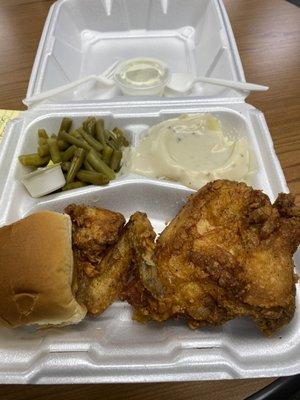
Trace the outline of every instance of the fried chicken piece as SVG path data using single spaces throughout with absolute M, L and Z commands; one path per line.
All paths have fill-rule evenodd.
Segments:
M 78 302 L 85 305 L 90 315 L 99 315 L 111 304 L 119 298 L 125 283 L 129 281 L 129 277 L 132 269 L 131 265 L 133 257 L 133 243 L 136 238 L 142 238 L 142 232 L 151 226 L 145 214 L 137 213 L 132 216 L 124 228 L 125 219 L 121 214 L 99 208 L 73 204 L 68 206 L 65 210 L 70 216 L 72 221 L 73 241 L 73 246 L 75 270 L 73 289 Z M 153 240 L 156 236 L 152 229 L 151 235 Z
M 85 286 L 84 295 L 80 297 L 84 299 L 84 303 L 89 313 L 94 316 L 99 315 L 110 305 L 119 298 L 121 292 L 124 284 L 123 279 L 127 275 L 130 268 L 131 260 L 131 246 L 129 245 L 127 232 L 128 226 L 127 227 L 119 240 L 115 245 L 111 247 L 102 260 L 98 267 L 98 274 L 89 279 L 89 284 Z
M 264 333 L 270 334 L 292 319 L 295 307 L 295 283 L 296 279 L 292 257 L 300 241 L 300 221 L 299 212 L 295 209 L 292 195 L 281 194 L 273 206 L 265 194 L 242 183 L 223 180 L 209 183 L 192 196 L 177 216 L 167 227 L 159 237 L 155 247 L 151 226 L 144 224 L 144 232 L 142 237 L 135 237 L 133 249 L 134 276 L 123 292 L 123 298 L 134 306 L 134 318 L 141 321 L 153 320 L 162 321 L 177 316 L 186 318 L 191 327 L 200 327 L 210 325 L 219 325 L 236 317 L 250 316 Z
M 155 251 L 155 241 L 156 235 L 150 222 L 145 213 L 137 212 L 130 217 L 133 224 L 128 237 L 132 252 L 132 261 L 128 276 L 124 283 L 122 292 L 119 297 L 123 300 L 127 300 L 134 308 L 137 315 L 135 319 L 142 321 L 147 321 L 148 319 L 163 320 L 168 318 L 161 318 L 162 311 L 159 308 L 159 303 L 158 299 L 162 298 L 162 306 L 164 307 L 165 298 L 164 297 L 165 292 L 158 276 L 154 255 Z
M 122 298 L 122 292 L 125 286 L 128 286 L 134 279 L 132 263 L 134 259 L 134 248 L 143 244 L 144 240 L 146 244 L 153 242 L 156 235 L 153 230 L 150 223 L 145 214 L 137 212 L 132 216 L 126 225 L 118 241 L 107 252 L 97 268 L 98 274 L 90 278 L 84 290 L 84 302 L 90 314 L 95 315 L 99 315 L 114 301 L 118 298 Z M 144 282 L 149 285 L 149 289 L 155 292 L 155 286 L 157 283 L 157 276 L 154 275 L 155 266 L 151 264 L 151 270 L 145 265 L 145 269 L 142 261 L 140 267 L 140 272 L 144 278 Z M 143 259 L 147 264 L 147 247 L 143 248 Z
M 137 213 L 132 216 L 126 225 L 121 236 L 116 244 L 110 248 L 101 262 L 98 267 L 99 273 L 97 276 L 90 280 L 89 284 L 85 292 L 85 304 L 90 314 L 95 315 L 99 315 L 114 301 L 118 298 L 122 297 L 121 293 L 125 285 L 131 280 L 134 241 L 142 236 L 139 235 L 145 230 L 144 224 L 150 224 L 144 213 Z
M 71 204 L 64 211 L 71 216 L 72 224 L 72 237 L 74 257 L 73 293 L 74 293 L 78 302 L 85 305 L 90 313 L 94 313 L 95 309 L 103 311 L 118 297 L 118 290 L 119 280 L 124 268 L 122 262 L 128 266 L 128 251 L 124 250 L 122 246 L 122 241 L 118 242 L 121 236 L 125 220 L 122 214 L 104 209 L 79 205 Z M 118 241 L 117 248 L 113 247 Z M 98 284 L 98 290 L 94 289 Z
M 117 241 L 120 235 L 120 232 L 125 223 L 125 219 L 123 215 L 119 213 L 104 209 L 82 205 L 72 204 L 66 207 L 65 212 L 70 215 L 72 222 L 72 233 L 73 247 L 81 253 L 82 257 L 91 263 L 99 263 L 104 255 L 106 249 Z

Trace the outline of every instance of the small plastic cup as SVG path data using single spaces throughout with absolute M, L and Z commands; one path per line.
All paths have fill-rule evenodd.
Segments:
M 124 95 L 129 96 L 163 96 L 164 89 L 168 82 L 170 77 L 170 71 L 166 64 L 157 59 L 151 58 L 133 58 L 120 63 L 114 75 L 114 79 Z
M 32 197 L 37 198 L 42 196 L 53 192 L 61 188 L 65 185 L 66 181 L 60 165 L 60 164 L 48 167 L 41 168 L 24 176 L 21 181 L 24 185 Z

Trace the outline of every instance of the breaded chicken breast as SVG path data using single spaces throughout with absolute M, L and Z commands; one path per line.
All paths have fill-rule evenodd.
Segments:
M 132 242 L 133 250 L 133 268 L 132 277 L 123 291 L 122 295 L 134 308 L 134 318 L 140 321 L 156 320 L 163 321 L 173 317 L 184 317 L 192 328 L 221 324 L 236 317 L 249 316 L 265 334 L 270 334 L 291 320 L 295 309 L 295 283 L 297 278 L 294 272 L 293 255 L 300 241 L 300 220 L 299 211 L 295 208 L 292 195 L 280 194 L 273 206 L 267 195 L 244 184 L 231 181 L 222 180 L 209 183 L 192 196 L 179 213 L 160 235 L 155 244 L 152 226 L 145 222 L 145 215 L 137 217 L 143 219 L 143 229 Z

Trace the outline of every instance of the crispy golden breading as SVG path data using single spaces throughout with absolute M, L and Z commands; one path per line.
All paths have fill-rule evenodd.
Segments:
M 133 271 L 131 279 L 123 290 L 122 297 L 134 306 L 134 318 L 141 321 L 153 320 L 162 321 L 175 316 L 185 317 L 191 327 L 200 327 L 208 325 L 219 325 L 235 317 L 250 316 L 264 333 L 270 334 L 292 319 L 295 307 L 295 284 L 296 278 L 293 271 L 294 266 L 292 257 L 300 241 L 300 218 L 291 195 L 281 194 L 273 206 L 265 194 L 242 183 L 223 180 L 209 183 L 192 196 L 180 212 L 161 234 L 155 246 L 152 225 L 143 222 L 143 233 L 132 239 L 133 247 Z
M 102 260 L 99 266 L 99 273 L 89 280 L 89 284 L 84 292 L 84 303 L 86 306 L 89 313 L 93 315 L 99 315 L 110 305 L 119 298 L 121 292 L 124 284 L 123 280 L 125 276 L 127 276 L 132 257 L 131 254 L 131 248 L 128 242 L 127 231 L 127 227 L 119 240 L 115 245 L 111 247 Z
M 131 265 L 133 258 L 133 242 L 138 238 L 142 241 L 144 226 L 145 223 L 147 228 L 151 226 L 145 214 L 137 213 L 132 216 L 126 226 L 123 226 L 125 221 L 124 217 L 120 214 L 103 209 L 81 205 L 69 205 L 65 210 L 70 216 L 72 221 L 74 260 L 74 268 L 73 291 L 78 302 L 86 306 L 89 314 L 94 315 L 99 315 L 111 304 L 118 299 L 126 282 L 128 282 L 131 271 Z M 152 240 L 156 235 L 152 230 Z
M 117 241 L 120 235 L 120 232 L 125 222 L 125 218 L 122 214 L 104 209 L 82 205 L 72 204 L 66 207 L 65 212 L 70 215 L 72 222 L 72 232 L 73 248 L 80 251 L 83 258 L 92 263 L 99 263 L 105 253 L 106 249 Z
M 132 262 L 127 281 L 126 280 L 120 298 L 126 300 L 134 307 L 134 319 L 141 321 L 146 321 L 152 319 L 161 321 L 167 319 L 168 315 L 163 319 L 163 312 L 159 305 L 166 309 L 165 303 L 166 299 L 164 296 L 165 292 L 158 276 L 155 259 L 155 241 L 156 235 L 146 214 L 137 212 L 131 216 L 131 220 L 134 224 L 129 236 L 129 243 L 132 249 Z M 158 299 L 162 299 L 161 305 Z
M 236 317 L 250 316 L 264 333 L 270 334 L 292 319 L 295 307 L 295 285 L 296 279 L 292 257 L 300 241 L 300 214 L 291 195 L 281 194 L 273 205 L 265 194 L 244 184 L 225 180 L 209 183 L 190 198 L 186 204 L 155 242 L 156 235 L 145 213 L 136 212 L 125 226 L 123 215 L 106 210 L 83 206 L 69 205 L 65 211 L 71 216 L 73 227 L 73 241 L 75 264 L 74 291 L 79 302 L 85 304 L 90 314 L 99 315 L 114 301 L 120 297 L 133 305 L 135 319 L 142 322 L 152 320 L 163 321 L 173 317 L 184 317 L 190 326 L 195 328 L 210 325 L 219 325 Z
M 120 297 L 125 284 L 130 281 L 132 272 L 133 251 L 134 243 L 137 239 L 140 241 L 142 240 L 145 227 L 151 226 L 145 214 L 139 213 L 135 213 L 130 219 L 124 228 L 123 232 L 117 243 L 111 247 L 99 265 L 99 274 L 90 280 L 90 283 L 85 293 L 86 297 L 85 305 L 90 313 L 94 315 L 99 315 L 115 300 Z M 153 238 L 157 235 L 152 231 L 151 234 Z
M 65 209 L 66 213 L 70 215 L 72 222 L 72 238 L 74 254 L 74 267 L 73 290 L 78 302 L 85 305 L 90 313 L 94 313 L 94 309 L 100 309 L 102 311 L 118 298 L 118 284 L 119 278 L 123 273 L 123 266 L 118 263 L 114 263 L 120 253 L 119 260 L 127 265 L 129 261 L 126 258 L 126 252 L 122 252 L 122 242 L 118 244 L 118 248 L 113 248 L 121 236 L 125 220 L 122 214 L 99 208 L 72 204 Z M 94 289 L 100 280 L 98 291 Z

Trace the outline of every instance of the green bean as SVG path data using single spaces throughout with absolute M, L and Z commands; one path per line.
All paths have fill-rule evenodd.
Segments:
M 62 170 L 65 171 L 69 171 L 71 164 L 71 162 L 69 161 L 65 161 L 67 162 L 62 162 L 61 165 Z
M 46 131 L 44 130 L 46 129 L 38 129 L 38 136 L 39 138 L 43 138 L 47 139 L 49 137 Z
M 38 148 L 38 153 L 40 156 L 41 157 L 45 157 L 43 156 L 49 155 L 49 148 L 48 144 L 42 144 L 44 145 L 40 145 Z
M 84 140 L 93 148 L 97 151 L 100 152 L 103 148 L 102 144 L 100 143 L 93 137 L 89 134 L 83 129 L 79 129 L 79 131 Z
M 75 189 L 83 187 L 87 185 L 85 182 L 77 181 L 73 181 L 75 182 L 71 182 L 64 185 L 62 189 L 63 191 Z
M 69 134 L 74 137 L 79 138 L 81 137 L 80 133 L 78 129 L 76 129 Z
M 78 135 L 78 140 L 79 140 L 92 148 L 91 144 L 90 146 L 89 143 L 83 138 L 84 137 L 80 135 L 79 137 Z M 78 130 L 80 133 L 81 128 Z
M 115 133 L 111 131 L 107 130 L 105 130 L 105 134 L 106 142 L 114 149 L 118 150 L 120 147 L 119 141 Z
M 78 148 L 74 145 L 72 145 L 66 149 L 65 152 L 63 152 L 61 157 L 63 162 L 70 160 L 74 155 L 77 149 Z
M 101 131 L 99 132 L 98 130 L 98 133 L 96 135 L 98 141 L 99 141 L 102 145 L 104 149 L 107 145 L 104 133 L 105 132 Z
M 84 182 L 90 183 L 96 185 L 103 185 L 109 183 L 109 179 L 106 175 L 92 171 L 80 170 L 77 174 L 77 178 Z
M 61 133 L 63 132 L 67 132 L 68 134 L 70 130 L 72 125 L 72 119 L 71 119 L 67 117 L 63 118 L 59 128 L 58 137 L 60 143 L 59 147 L 63 150 L 67 148 L 66 147 L 68 143 L 62 138 Z M 66 145 L 65 146 L 65 148 L 62 147 L 62 144 Z
M 60 150 L 66 150 L 69 146 L 69 144 L 67 142 L 60 139 L 58 139 L 57 143 Z
M 47 139 L 43 137 L 42 137 L 38 139 L 38 144 L 41 146 L 47 144 Z
M 69 143 L 78 147 L 86 150 L 89 151 L 93 148 L 86 142 L 65 132 L 61 132 L 61 137 L 62 135 L 63 140 L 65 140 Z
M 114 150 L 108 145 L 106 145 L 103 151 L 103 161 L 107 164 L 109 165 L 112 154 Z
M 78 149 L 77 149 L 72 160 L 66 179 L 66 182 L 69 183 L 73 181 L 74 181 L 75 178 L 83 163 L 86 156 L 86 153 L 84 149 L 80 148 Z
M 90 171 L 94 171 L 95 173 L 95 170 L 90 164 L 87 160 L 88 159 L 86 159 L 83 164 L 86 170 Z
M 60 163 L 61 161 L 61 156 L 59 148 L 56 139 L 51 137 L 52 138 L 47 139 L 47 143 L 49 148 L 51 158 L 54 163 Z
M 89 122 L 95 120 L 95 117 L 90 116 L 86 118 L 82 123 L 82 125 L 83 129 L 87 130 L 86 129 L 86 127 Z
M 59 129 L 59 133 L 61 133 L 63 131 L 69 133 L 69 132 L 71 128 L 73 120 L 67 117 L 66 117 L 64 118 L 63 118 Z
M 90 150 L 87 156 L 87 160 L 96 171 L 99 172 L 103 173 L 108 176 L 109 179 L 111 180 L 115 178 L 115 174 L 113 170 L 106 164 L 94 150 Z
M 90 121 L 87 125 L 87 129 L 86 129 L 88 133 L 92 135 L 94 137 L 95 137 L 95 133 L 96 121 Z
M 18 157 L 21 164 L 25 166 L 36 167 L 41 167 L 47 164 L 50 160 L 50 156 L 42 157 L 38 156 L 40 155 L 36 153 L 32 154 L 30 154 L 22 155 Z
M 104 128 L 104 120 L 102 119 L 98 119 L 96 122 L 95 129 L 96 139 L 100 142 L 101 142 L 104 147 L 105 145 Z
M 113 130 L 113 132 L 117 135 L 119 143 L 122 145 L 120 146 L 128 147 L 129 145 L 129 143 L 125 136 L 125 134 L 123 130 L 117 127 L 116 126 Z
M 88 117 L 83 123 L 82 125 L 84 130 L 88 132 L 88 133 L 94 137 L 95 135 L 95 129 L 96 121 L 95 117 Z
M 79 129 L 74 130 L 70 135 L 78 139 L 82 142 L 86 143 L 88 146 L 88 142 L 85 140 L 83 138 L 80 132 L 81 132 L 82 128 L 77 128 Z
M 117 171 L 119 169 L 121 158 L 122 160 L 122 152 L 118 150 L 114 150 L 112 155 L 111 158 L 110 162 L 110 166 L 112 170 Z

